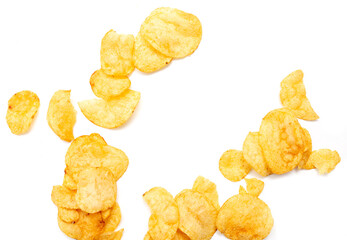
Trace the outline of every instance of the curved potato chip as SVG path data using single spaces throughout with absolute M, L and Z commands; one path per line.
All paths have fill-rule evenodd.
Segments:
M 140 93 L 136 91 L 130 90 L 126 90 L 125 92 L 109 101 L 106 101 L 102 99 L 97 99 L 85 100 L 78 103 L 79 107 L 86 118 L 93 123 L 101 127 L 108 128 L 116 128 L 124 124 L 130 118 L 136 107 L 140 99 Z
M 106 168 L 87 168 L 79 173 L 78 178 L 76 197 L 76 201 L 80 209 L 88 213 L 94 213 L 105 210 L 111 207 L 115 204 L 117 191 L 116 182 L 113 175 L 111 171 Z
M 70 223 L 77 222 L 79 218 L 79 212 L 77 210 L 73 209 L 69 209 L 58 207 L 58 215 L 60 219 L 68 223 Z
M 105 224 L 103 220 L 100 212 L 91 214 L 83 211 L 80 211 L 80 217 L 77 223 L 77 224 L 80 228 L 82 233 L 82 239 L 88 239 L 93 240 L 102 233 L 102 230 Z
M 155 10 L 149 15 L 141 26 L 140 33 L 145 40 L 155 49 L 161 53 L 169 57 L 182 58 L 191 54 L 196 50 L 200 43 L 202 35 L 202 27 L 198 18 L 193 15 L 177 9 L 167 7 L 163 7 Z
M 239 181 L 245 177 L 250 171 L 251 167 L 244 159 L 242 151 L 234 150 L 229 150 L 225 152 L 224 152 L 219 162 L 219 169 L 223 176 L 229 180 L 235 182 Z
M 121 220 L 121 211 L 117 201 L 111 209 L 109 217 L 108 216 L 105 220 L 104 216 L 103 218 L 105 221 L 105 225 L 103 231 L 104 232 L 113 232 L 118 226 Z
M 299 163 L 298 165 L 298 169 L 303 169 L 301 168 L 308 169 L 312 169 L 314 168 L 313 164 L 311 167 L 311 164 L 307 164 L 308 162 L 308 160 L 312 152 L 312 140 L 310 134 L 307 129 L 303 128 L 302 128 L 304 140 L 304 150 L 302 159 Z
M 303 131 L 297 119 L 291 112 L 286 109 L 277 109 L 270 112 L 264 117 L 260 127 L 259 136 L 259 142 L 264 154 L 265 160 L 272 173 L 281 174 L 291 171 L 298 165 L 302 158 L 305 149 Z
M 74 126 L 76 122 L 76 112 L 70 100 L 70 90 L 60 90 L 55 92 L 50 101 L 47 114 L 47 120 L 48 124 L 55 134 L 60 138 L 65 141 L 71 142 L 74 138 L 73 131 Z
M 341 159 L 337 151 L 333 151 L 329 149 L 319 149 L 321 150 L 316 150 L 312 152 L 310 156 L 308 161 L 308 165 L 309 165 L 313 164 L 314 168 L 318 168 L 319 174 L 326 174 L 331 172 L 341 160 Z
M 240 186 L 239 189 L 239 194 L 248 194 L 244 187 L 242 186 Z
M 217 220 L 217 226 L 218 230 L 228 238 L 234 240 L 242 240 L 246 239 L 255 240 L 260 240 L 266 238 L 269 234 L 273 226 L 274 221 L 269 207 L 260 199 L 249 194 L 240 194 L 234 196 L 230 198 L 224 203 L 219 212 Z
M 63 186 L 71 190 L 77 190 L 77 185 L 73 178 L 68 174 L 65 173 L 64 175 Z
M 287 77 L 282 80 L 281 85 L 280 97 L 282 105 L 290 109 L 294 112 L 295 116 L 301 119 L 306 120 L 317 120 L 319 117 L 315 112 L 306 96 L 306 92 L 305 87 L 303 83 L 303 73 L 300 69 L 289 74 Z
M 104 233 L 96 237 L 95 240 L 120 240 L 122 237 L 124 230 L 125 229 L 122 229 L 116 232 L 110 232 Z
M 190 238 L 184 233 L 179 229 L 178 229 L 173 239 L 171 240 L 190 240 Z
M 129 88 L 131 84 L 131 83 L 128 77 L 124 76 L 123 77 L 108 75 L 101 69 L 96 71 L 95 71 L 92 75 L 90 79 L 90 83 L 93 93 L 98 97 L 102 98 L 106 100 L 110 99 L 119 95 Z
M 136 36 L 135 41 L 135 67 L 141 71 L 146 73 L 150 73 L 158 70 L 164 67 L 169 64 L 172 60 L 172 57 L 168 57 L 162 54 L 155 49 L 150 45 L 142 38 L 140 33 Z
M 159 187 L 155 187 L 144 193 L 143 197 L 145 201 L 151 210 L 152 215 L 151 216 L 148 224 L 149 228 L 148 232 L 153 240 L 163 240 L 172 239 L 176 233 L 178 228 L 179 220 L 179 213 L 177 205 L 172 195 L 163 188 Z
M 110 31 L 106 33 L 102 40 L 101 45 L 100 55 L 101 63 L 101 67 L 107 75 L 125 76 L 129 75 L 134 69 L 134 36 L 130 34 L 128 35 L 121 34 L 117 34 L 114 30 L 110 30 Z
M 270 175 L 271 173 L 264 158 L 262 149 L 261 148 L 259 144 L 259 133 L 257 132 L 249 132 L 243 144 L 243 154 L 244 158 L 249 165 L 259 174 L 264 177 Z
M 51 195 L 52 202 L 58 207 L 61 207 L 69 209 L 79 209 L 79 207 L 77 204 L 75 196 L 76 195 L 75 191 L 73 191 L 63 186 L 53 186 L 53 189 Z
M 147 232 L 144 238 L 144 240 L 151 240 L 151 238 L 149 232 Z
M 101 210 L 102 217 L 104 221 L 111 215 L 112 208 L 109 208 L 109 209 L 102 211 Z
M 65 222 L 61 219 L 58 216 L 58 225 L 61 231 L 67 235 L 69 237 L 75 239 L 81 239 L 83 235 L 81 228 L 79 227 L 77 223 L 69 223 Z
M 211 202 L 212 206 L 213 205 L 218 211 L 220 207 L 218 199 L 218 193 L 216 188 L 216 184 L 205 178 L 201 176 L 199 176 L 195 181 L 192 190 L 193 190 L 205 195 Z
M 216 220 L 218 211 L 203 194 L 197 192 L 192 190 L 184 190 L 175 197 L 175 200 L 177 203 L 180 215 L 180 220 L 179 229 L 184 233 L 191 239 L 204 240 L 211 239 L 216 231 Z
M 247 186 L 247 192 L 251 195 L 256 196 L 254 197 L 259 197 L 264 188 L 264 182 L 260 180 L 255 178 L 250 178 L 252 179 L 245 179 Z
M 12 133 L 18 135 L 28 132 L 35 116 L 38 110 L 40 105 L 40 101 L 37 95 L 30 91 L 22 91 L 13 95 L 8 102 L 8 108 L 6 118 L 7 123 Z

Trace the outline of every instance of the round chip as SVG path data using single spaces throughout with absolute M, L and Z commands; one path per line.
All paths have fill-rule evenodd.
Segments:
M 77 222 L 79 218 L 79 212 L 77 210 L 73 209 L 69 209 L 58 207 L 58 215 L 60 219 L 68 223 L 70 223 Z
M 105 217 L 107 216 L 104 214 L 106 213 L 102 214 L 103 218 L 105 221 L 105 225 L 103 231 L 104 232 L 113 232 L 118 226 L 121 220 L 121 211 L 119 206 L 117 201 L 111 209 L 110 214 L 106 219 Z
M 321 150 L 316 150 L 312 152 L 309 158 L 308 163 L 313 165 L 314 167 L 318 169 L 320 175 L 321 174 L 326 174 L 331 172 L 341 160 L 341 159 L 337 151 L 333 151 L 329 149 L 319 149 Z
M 234 150 L 227 150 L 229 151 L 224 152 L 219 162 L 219 169 L 223 176 L 229 180 L 235 182 L 242 180 L 250 171 L 251 167 L 244 159 L 242 151 Z
M 205 195 L 207 198 L 218 211 L 220 207 L 218 197 L 218 193 L 216 188 L 216 184 L 215 184 L 209 180 L 201 176 L 199 176 L 195 181 L 192 190 L 193 190 Z
M 53 186 L 53 189 L 51 195 L 51 199 L 54 204 L 58 207 L 60 207 L 70 209 L 79 209 L 79 206 L 77 205 L 76 198 L 75 199 L 76 192 L 69 189 L 63 186 Z
M 258 179 L 254 178 L 250 179 L 245 179 L 247 186 L 247 192 L 252 195 L 256 197 L 259 197 L 264 188 L 264 182 Z

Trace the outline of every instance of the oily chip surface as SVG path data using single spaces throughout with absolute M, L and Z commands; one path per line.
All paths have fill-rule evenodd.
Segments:
M 69 209 L 58 207 L 58 217 L 65 222 L 69 223 L 76 222 L 77 222 L 79 218 L 79 214 L 78 210 L 74 209 Z
M 121 220 L 121 211 L 119 206 L 117 201 L 111 209 L 110 214 L 107 218 L 102 214 L 103 218 L 105 221 L 105 225 L 103 229 L 103 232 L 113 232 L 118 226 Z
M 119 240 L 121 239 L 123 235 L 124 229 L 122 229 L 116 232 L 107 232 L 100 235 L 95 238 L 95 240 Z
M 321 149 L 313 151 L 309 158 L 308 162 L 313 164 L 314 168 L 317 168 L 320 174 L 325 174 L 329 173 L 333 170 L 334 170 L 337 165 L 341 160 L 341 158 L 338 153 L 337 151 L 333 151 L 329 149 Z
M 28 132 L 35 116 L 38 110 L 40 105 L 40 101 L 37 95 L 30 91 L 22 91 L 13 95 L 8 102 L 8 108 L 6 118 L 7 123 L 12 133 L 18 135 Z
M 223 176 L 229 180 L 235 182 L 239 181 L 245 177 L 250 171 L 251 167 L 244 159 L 242 151 L 234 150 L 229 150 L 225 152 L 224 152 L 219 162 L 219 169 Z
M 215 207 L 218 211 L 220 207 L 218 198 L 218 194 L 216 186 L 216 184 L 205 178 L 201 176 L 199 176 L 195 181 L 192 190 L 193 190 L 205 195 L 210 201 L 214 207 Z
M 79 206 L 77 205 L 76 198 L 75 199 L 76 192 L 69 189 L 63 186 L 53 186 L 53 189 L 51 195 L 52 202 L 58 207 L 60 207 L 70 209 L 79 209 Z
M 264 182 L 258 179 L 254 178 L 248 179 L 247 178 L 245 179 L 247 186 L 247 192 L 253 196 L 258 197 L 260 195 L 264 188 Z
M 155 10 L 148 16 L 142 25 L 140 31 L 141 36 L 155 49 L 166 56 L 176 58 L 182 58 L 191 54 L 196 50 L 200 43 L 202 36 L 202 27 L 198 18 L 193 15 L 177 9 L 167 7 L 163 7 Z

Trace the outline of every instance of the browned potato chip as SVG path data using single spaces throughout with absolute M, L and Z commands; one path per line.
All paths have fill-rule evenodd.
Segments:
M 60 207 L 70 209 L 79 209 L 79 206 L 77 205 L 76 198 L 75 199 L 76 192 L 69 189 L 63 186 L 53 186 L 53 189 L 51 195 L 52 202 L 58 207 Z
M 216 209 L 219 210 L 220 207 L 218 199 L 218 193 L 216 188 L 216 184 L 215 184 L 209 180 L 201 176 L 199 176 L 195 181 L 192 190 L 193 190 L 205 195 L 207 198 Z
M 55 92 L 50 101 L 47 114 L 47 121 L 50 127 L 56 135 L 62 139 L 62 140 L 70 142 L 74 139 L 73 130 L 76 120 L 76 112 L 70 100 L 70 90 L 60 90 Z
M 250 171 L 251 167 L 244 159 L 242 151 L 234 150 L 229 150 L 224 153 L 220 159 L 219 164 L 219 169 L 223 176 L 229 180 L 235 182 L 239 181 L 245 177 Z
M 30 91 L 22 91 L 13 95 L 8 102 L 8 108 L 6 118 L 7 123 L 12 133 L 18 135 L 28 132 L 35 116 L 38 110 L 40 105 L 40 101 L 37 95 Z
M 75 181 L 73 179 L 69 174 L 64 174 L 63 186 L 71 190 L 77 190 L 77 185 Z
M 77 223 L 77 224 L 80 228 L 82 232 L 82 240 L 86 239 L 90 239 L 91 240 L 100 235 L 105 224 L 103 220 L 100 212 L 92 214 L 84 212 L 85 211 L 80 211 L 80 217 Z
M 192 14 L 187 13 L 177 9 L 167 7 L 163 7 L 155 10 L 148 16 L 142 25 L 140 31 L 140 33 L 145 40 L 155 49 L 166 56 L 176 58 L 181 58 L 191 54 L 198 48 L 202 35 L 202 27 L 198 18 Z
M 77 210 L 73 209 L 69 209 L 58 207 L 58 217 L 62 220 L 68 223 L 70 223 L 77 222 L 79 218 L 79 212 Z
M 306 96 L 306 91 L 305 87 L 303 83 L 303 72 L 300 70 L 298 70 L 293 72 L 283 79 L 281 83 L 281 87 L 280 98 L 283 106 L 289 108 L 294 112 L 295 116 L 301 119 L 306 120 L 317 120 L 319 117 L 312 108 L 310 103 Z
M 121 211 L 119 206 L 117 201 L 111 209 L 109 217 L 105 218 L 103 216 L 103 219 L 105 219 L 105 225 L 103 231 L 104 232 L 113 232 L 118 226 L 121 220 Z
M 255 178 L 250 178 L 252 179 L 245 179 L 247 186 L 247 192 L 252 195 L 256 197 L 259 197 L 264 188 L 264 182 L 260 180 Z
M 244 187 L 242 186 L 240 186 L 239 189 L 239 194 L 248 194 Z
M 140 99 L 140 93 L 136 91 L 130 90 L 126 90 L 125 92 L 109 101 L 106 101 L 102 99 L 97 99 L 85 100 L 78 103 L 81 110 L 84 115 L 88 120 L 97 125 L 101 127 L 108 128 L 116 128 L 124 124 L 130 118 L 136 107 Z
M 333 151 L 329 149 L 319 149 L 321 150 L 316 150 L 312 152 L 310 156 L 308 161 L 308 165 L 313 165 L 315 169 L 316 168 L 317 168 L 320 174 L 326 174 L 331 172 L 341 160 L 341 159 L 337 151 Z
M 110 30 L 110 31 L 106 33 L 102 40 L 100 54 L 101 63 L 101 67 L 107 75 L 126 76 L 133 72 L 134 68 L 134 44 L 135 40 L 133 35 L 117 34 L 114 30 Z
M 64 221 L 58 217 L 58 225 L 61 231 L 67 235 L 69 237 L 75 239 L 82 239 L 83 234 L 81 228 L 79 227 L 77 223 L 68 223 Z
M 305 169 L 312 169 L 315 167 L 309 163 L 308 164 L 308 160 L 312 152 L 312 140 L 310 135 L 307 129 L 303 128 L 302 128 L 304 140 L 304 145 L 305 151 L 304 149 L 302 160 L 299 162 L 298 167 L 300 169 L 304 168 Z
M 125 229 L 122 229 L 116 232 L 107 232 L 100 235 L 95 238 L 95 240 L 120 240 L 122 237 L 124 230 Z

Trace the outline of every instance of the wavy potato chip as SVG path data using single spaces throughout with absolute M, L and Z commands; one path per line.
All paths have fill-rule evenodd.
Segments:
M 303 79 L 304 73 L 300 70 L 296 70 L 288 75 L 287 77 L 282 80 L 281 84 L 280 99 L 283 106 L 289 108 L 294 112 L 295 116 L 301 119 L 306 120 L 316 120 L 320 117 L 315 113 L 306 95 L 306 91 L 305 87 L 303 83 Z
M 19 135 L 28 132 L 40 105 L 40 101 L 37 95 L 30 91 L 22 91 L 13 95 L 8 102 L 8 108 L 7 112 L 6 119 L 8 126 L 13 134 Z
M 69 189 L 63 186 L 53 186 L 53 189 L 51 195 L 52 202 L 58 207 L 60 207 L 70 209 L 79 209 L 79 206 L 77 205 L 76 198 L 75 199 L 76 192 Z
M 167 7 L 163 7 L 155 10 L 147 17 L 141 26 L 140 33 L 143 38 L 155 49 L 166 56 L 176 58 L 183 58 L 193 53 L 199 45 L 202 37 L 202 27 L 198 18 L 193 15 L 177 9 Z
M 298 169 L 303 169 L 301 168 L 308 169 L 312 169 L 314 168 L 313 164 L 311 167 L 311 164 L 308 164 L 308 160 L 312 152 L 312 140 L 310 134 L 307 129 L 303 128 L 302 128 L 304 140 L 304 149 L 303 156 L 301 160 L 298 165 Z
M 105 73 L 109 75 L 120 76 L 126 76 L 133 72 L 134 68 L 134 45 L 135 41 L 134 36 L 130 34 L 128 35 L 121 34 L 117 34 L 114 30 L 110 30 L 110 31 L 106 33 L 102 40 L 100 53 L 101 67 Z
M 245 179 L 247 186 L 247 192 L 251 195 L 256 196 L 254 197 L 259 197 L 264 188 L 264 182 L 260 180 L 255 178 L 250 178 L 252 179 Z
M 101 127 L 108 128 L 116 128 L 124 124 L 132 115 L 140 99 L 140 93 L 136 91 L 130 90 L 126 90 L 125 92 L 109 101 L 106 101 L 102 99 L 97 99 L 85 100 L 78 103 L 79 107 L 86 118 L 93 123 Z
M 79 227 L 77 223 L 68 223 L 64 221 L 58 217 L 58 225 L 61 231 L 67 235 L 69 237 L 75 239 L 82 239 L 83 234 L 81 228 Z
M 63 186 L 71 190 L 77 190 L 77 185 L 73 178 L 68 174 L 65 173 L 64 175 Z
M 95 238 L 95 240 L 119 240 L 121 239 L 123 235 L 124 229 L 122 229 L 116 232 L 107 232 L 100 235 Z
M 218 193 L 216 188 L 216 184 L 205 178 L 201 176 L 199 176 L 195 181 L 192 190 L 193 190 L 205 195 L 210 201 L 214 207 L 215 207 L 218 211 L 220 207 L 218 197 Z
M 333 151 L 329 149 L 320 149 L 312 152 L 309 158 L 308 163 L 309 167 L 312 163 L 313 167 L 318 169 L 320 175 L 321 174 L 325 174 L 329 173 L 333 170 L 334 170 L 337 165 L 341 160 L 341 159 L 337 151 Z
M 73 130 L 74 126 L 76 122 L 76 112 L 70 100 L 70 90 L 60 90 L 55 92 L 50 101 L 47 114 L 47 121 L 50 127 L 57 136 L 63 140 L 69 142 L 74 139 Z
M 229 150 L 225 152 L 224 152 L 219 162 L 219 169 L 223 176 L 229 180 L 235 182 L 239 181 L 245 177 L 250 171 L 251 167 L 244 159 L 242 151 L 234 150 Z
M 104 218 L 106 215 L 104 217 L 102 213 L 103 218 L 105 221 L 105 225 L 103 231 L 104 232 L 113 232 L 118 226 L 121 220 L 121 211 L 117 201 L 111 209 L 110 214 L 107 218 Z
M 65 222 L 70 223 L 77 222 L 79 218 L 79 212 L 75 209 L 69 209 L 58 207 L 58 217 Z

